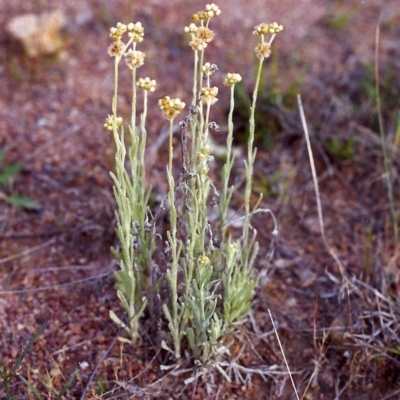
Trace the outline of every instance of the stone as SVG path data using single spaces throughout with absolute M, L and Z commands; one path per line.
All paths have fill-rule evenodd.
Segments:
M 64 42 L 61 33 L 67 22 L 66 18 L 60 10 L 56 10 L 51 12 L 47 12 L 37 15 L 30 13 L 17 16 L 10 20 L 6 25 L 6 29 L 10 36 L 19 41 L 23 46 L 27 54 L 31 58 L 37 58 L 41 56 L 54 54 L 62 48 Z

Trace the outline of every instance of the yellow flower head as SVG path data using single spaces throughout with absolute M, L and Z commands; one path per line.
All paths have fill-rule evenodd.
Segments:
M 201 89 L 200 95 L 201 99 L 204 104 L 208 104 L 212 105 L 216 103 L 218 100 L 216 96 L 218 95 L 218 89 L 217 87 L 214 87 L 210 88 L 205 88 Z
M 256 54 L 256 56 L 260 59 L 268 58 L 270 56 L 271 52 L 271 45 L 268 43 L 259 43 L 254 50 Z
M 150 80 L 149 76 L 145 78 L 139 78 L 139 80 L 137 82 L 137 86 L 147 91 L 155 92 L 156 81 L 154 80 Z
M 239 74 L 235 73 L 228 73 L 225 78 L 223 82 L 224 85 L 226 86 L 230 86 L 235 84 L 241 81 L 242 79 L 242 78 Z
M 114 57 L 119 56 L 123 54 L 125 49 L 125 44 L 121 41 L 119 40 L 114 42 L 109 46 L 108 50 L 108 54 L 112 57 Z
M 199 256 L 198 260 L 198 264 L 204 266 L 208 266 L 210 264 L 210 260 L 206 255 L 202 255 L 200 256 Z
M 271 23 L 272 24 L 262 23 L 260 24 L 255 27 L 253 33 L 255 35 L 264 35 L 269 33 L 272 34 L 276 34 L 282 31 L 283 30 L 283 26 L 275 22 Z
M 143 28 L 141 23 L 139 22 L 138 22 L 134 24 L 132 23 L 130 23 L 127 25 L 128 35 L 131 39 L 132 38 L 135 43 L 141 43 L 139 42 L 143 41 L 144 33 L 144 28 Z
M 170 120 L 175 118 L 185 106 L 185 103 L 180 100 L 179 98 L 173 99 L 172 99 L 168 96 L 164 97 L 164 98 L 159 100 L 159 105 L 163 113 L 164 117 Z
M 106 120 L 104 126 L 107 129 L 111 131 L 114 129 L 114 125 L 118 128 L 122 126 L 123 122 L 123 119 L 120 117 L 116 117 L 113 115 L 111 116 L 109 115 Z
M 144 52 L 132 50 L 133 49 L 129 49 L 124 55 L 126 64 L 127 64 L 128 68 L 132 70 L 141 66 L 144 64 L 145 54 Z
M 209 19 L 210 17 L 207 11 L 201 10 L 203 11 L 195 12 L 197 13 L 193 14 L 192 19 L 193 22 L 198 22 L 200 21 Z

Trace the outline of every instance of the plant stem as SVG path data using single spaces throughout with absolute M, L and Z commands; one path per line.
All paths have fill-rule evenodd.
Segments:
M 390 165 L 389 158 L 387 154 L 385 136 L 382 114 L 380 94 L 379 66 L 379 40 L 380 28 L 378 23 L 376 29 L 375 52 L 375 85 L 376 103 L 378 120 L 380 137 L 381 144 L 383 157 L 384 165 L 385 176 L 391 213 L 392 214 L 393 228 L 394 237 L 396 245 L 396 249 L 398 246 L 398 219 L 396 213 L 393 194 L 393 190 L 391 181 L 390 170 Z

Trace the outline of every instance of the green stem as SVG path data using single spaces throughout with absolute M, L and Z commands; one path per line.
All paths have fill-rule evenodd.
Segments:
M 170 119 L 169 136 L 169 165 L 168 163 L 169 168 L 169 172 L 171 175 L 172 176 L 173 155 L 173 119 Z M 175 188 L 171 188 L 170 186 L 170 190 L 172 190 Z
M 387 185 L 388 196 L 393 223 L 393 227 L 395 242 L 397 248 L 398 240 L 398 219 L 396 213 L 394 202 L 393 191 L 391 179 L 390 174 L 390 165 L 389 158 L 387 153 L 384 128 L 383 123 L 381 104 L 380 93 L 379 70 L 379 31 L 380 33 L 379 25 L 377 25 L 376 32 L 375 60 L 375 81 L 376 103 L 380 137 L 381 144 L 383 156 L 386 185 Z
M 206 115 L 205 119 L 203 139 L 202 142 L 203 142 L 201 146 L 202 148 L 207 146 L 208 144 L 209 123 L 210 106 L 211 106 L 210 103 L 211 102 L 207 103 Z
M 117 103 L 118 83 L 118 67 L 121 56 L 117 56 L 116 58 L 115 56 L 114 69 L 114 93 L 112 103 L 112 112 L 115 117 L 117 117 Z
M 259 62 L 257 74 L 256 81 L 253 93 L 252 105 L 250 111 L 248 149 L 246 169 L 246 176 L 245 199 L 245 209 L 244 232 L 244 247 L 246 248 L 248 241 L 248 237 L 250 222 L 250 200 L 252 188 L 254 161 L 256 154 L 257 149 L 255 148 L 253 149 L 255 133 L 255 110 L 257 97 L 261 75 L 262 67 L 263 63 L 263 59 L 260 59 Z
M 193 106 L 196 105 L 197 101 L 197 72 L 199 59 L 198 56 L 198 50 L 194 51 L 194 71 L 193 90 L 193 95 L 192 104 Z
M 133 137 L 136 133 L 136 106 L 137 98 L 136 77 L 136 68 L 133 68 L 132 73 L 132 102 L 131 123 L 131 134 Z
M 233 131 L 234 127 L 233 122 L 234 98 L 234 89 L 235 85 L 231 85 L 230 90 L 230 109 L 228 117 L 228 132 L 226 145 L 227 147 L 226 161 L 223 167 L 222 172 L 222 187 L 220 205 L 220 221 L 222 233 L 222 242 L 224 242 L 226 234 L 227 227 L 226 225 L 227 211 L 230 200 L 231 195 L 229 193 L 228 188 L 229 180 L 234 158 L 232 155 Z

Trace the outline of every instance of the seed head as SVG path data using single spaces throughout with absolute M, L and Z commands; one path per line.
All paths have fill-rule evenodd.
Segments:
M 195 38 L 196 37 L 208 43 L 212 41 L 214 36 L 214 32 L 208 28 L 204 27 L 199 27 L 199 28 L 195 34 Z
M 149 76 L 145 78 L 139 78 L 139 80 L 137 82 L 137 86 L 147 91 L 155 92 L 156 81 L 154 80 L 150 80 Z
M 201 50 L 205 49 L 207 47 L 207 43 L 203 40 L 196 37 L 194 37 L 189 43 L 189 44 L 193 51 Z
M 125 49 L 125 44 L 121 41 L 120 40 L 113 42 L 108 48 L 108 54 L 112 57 L 114 57 L 119 56 L 123 54 Z
M 268 43 L 261 43 L 257 45 L 254 50 L 256 54 L 256 56 L 260 59 L 268 58 L 270 56 L 271 52 L 271 45 Z
M 127 64 L 128 68 L 132 70 L 141 66 L 144 64 L 145 54 L 144 52 L 143 52 L 130 49 L 124 54 L 126 64 Z
M 230 86 L 235 84 L 241 81 L 242 79 L 242 78 L 239 74 L 235 73 L 228 73 L 225 78 L 223 82 L 224 85 L 226 86 Z

